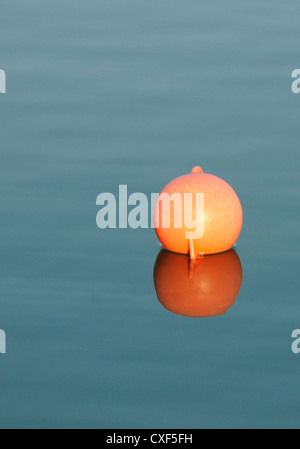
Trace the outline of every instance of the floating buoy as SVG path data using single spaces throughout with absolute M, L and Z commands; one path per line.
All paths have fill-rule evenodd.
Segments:
M 220 253 L 231 249 L 238 238 L 242 227 L 243 215 L 241 204 L 237 195 L 230 185 L 220 178 L 210 174 L 204 173 L 200 166 L 195 166 L 190 174 L 180 176 L 169 183 L 161 192 L 156 202 L 153 215 L 155 231 L 164 248 L 177 253 L 188 254 L 193 259 L 200 255 Z M 189 223 L 194 223 L 195 230 L 193 233 Z M 192 202 L 188 195 L 192 196 Z
M 221 254 L 205 256 L 194 263 L 188 256 L 173 253 L 165 250 L 161 250 L 158 255 L 154 267 L 154 282 L 158 300 L 168 310 L 176 314 L 193 317 L 205 317 L 222 315 L 233 305 L 238 294 L 242 283 L 242 268 L 240 260 L 235 250 L 232 249 Z

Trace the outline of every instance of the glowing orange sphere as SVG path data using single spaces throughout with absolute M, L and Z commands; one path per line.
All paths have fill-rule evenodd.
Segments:
M 154 268 L 154 282 L 158 299 L 166 309 L 176 314 L 193 317 L 206 317 L 220 315 L 224 314 L 234 303 L 240 289 L 242 282 L 242 268 L 240 260 L 235 250 L 228 251 L 221 254 L 205 256 L 195 262 L 191 261 L 187 256 L 173 253 L 165 250 L 161 250 L 156 260 Z
M 241 204 L 237 195 L 230 185 L 223 180 L 213 175 L 204 173 L 202 169 L 198 166 L 193 168 L 192 173 L 177 178 L 170 182 L 162 191 L 154 207 L 154 224 L 156 233 L 160 241 L 165 248 L 171 251 L 183 254 L 189 254 L 193 258 L 200 254 L 212 254 L 222 252 L 232 248 L 239 236 L 242 227 L 243 215 Z M 167 194 L 171 197 L 174 193 L 180 194 L 182 201 L 182 209 L 180 213 L 182 216 L 182 225 L 178 227 L 178 221 L 176 224 L 176 202 L 170 201 L 171 208 L 163 210 L 160 199 L 163 193 Z M 185 216 L 193 217 L 197 223 L 197 216 L 202 218 L 203 232 L 199 238 L 188 239 L 187 234 L 192 229 L 185 224 Z M 196 193 L 203 194 L 203 210 L 200 211 L 195 199 Z M 186 205 L 185 194 L 192 194 L 194 199 L 192 203 Z M 170 225 L 167 227 L 163 225 L 162 218 L 169 214 L 168 218 Z

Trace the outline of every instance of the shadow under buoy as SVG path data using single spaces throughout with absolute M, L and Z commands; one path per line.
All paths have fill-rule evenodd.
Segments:
M 232 249 L 223 253 L 212 255 L 207 255 L 193 262 L 188 256 L 170 252 L 163 249 L 159 253 L 155 262 L 154 269 L 154 283 L 158 299 L 167 310 L 176 314 L 192 317 L 210 317 L 225 314 L 234 303 L 242 284 L 242 266 L 238 254 Z

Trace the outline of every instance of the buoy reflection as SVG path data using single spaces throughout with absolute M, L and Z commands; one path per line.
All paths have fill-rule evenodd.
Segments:
M 207 317 L 221 315 L 225 313 L 234 303 L 242 284 L 242 266 L 238 254 L 232 249 L 226 252 L 214 255 L 208 255 L 198 259 L 194 262 L 187 256 L 173 253 L 163 249 L 158 254 L 154 267 L 154 283 L 158 299 L 166 309 L 176 314 L 192 317 Z

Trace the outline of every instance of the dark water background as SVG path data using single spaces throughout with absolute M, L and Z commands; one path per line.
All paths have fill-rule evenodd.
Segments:
M 229 427 L 298 427 L 300 419 L 300 356 L 291 352 L 291 332 L 300 326 L 299 270 L 299 137 L 300 95 L 291 94 L 291 71 L 299 67 L 299 29 L 300 5 L 298 1 L 261 1 L 137 0 L 63 0 L 12 0 L 2 2 L 0 20 L 0 66 L 7 73 L 7 94 L 0 96 L 1 151 L 0 174 L 1 191 L 0 252 L 0 326 L 7 334 L 7 355 L 0 355 L 0 427 L 204 428 Z M 157 192 L 172 179 L 191 170 L 196 164 L 229 182 L 240 196 L 244 212 L 244 226 L 236 248 L 243 267 L 243 283 L 237 300 L 224 316 L 208 318 L 189 318 L 169 313 L 157 300 L 153 282 L 153 266 L 160 247 L 153 230 L 99 230 L 95 225 L 97 195 L 102 192 L 117 192 L 119 184 L 128 184 L 128 192 Z

